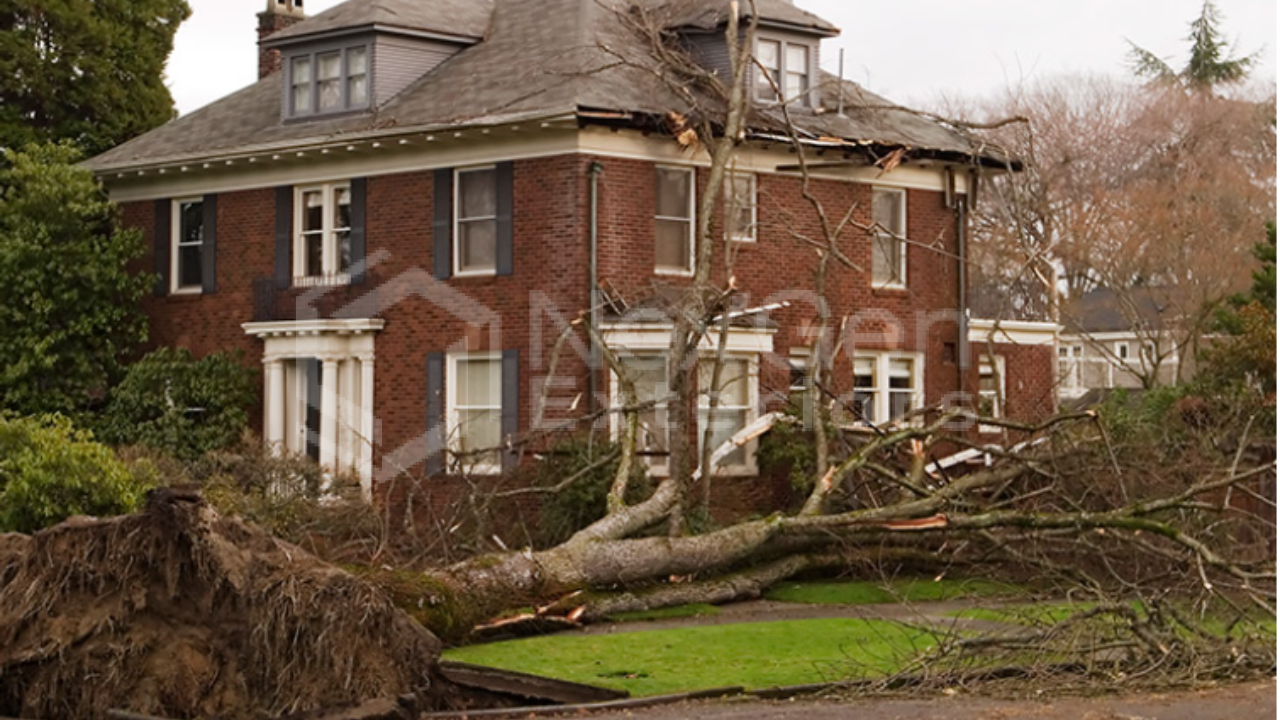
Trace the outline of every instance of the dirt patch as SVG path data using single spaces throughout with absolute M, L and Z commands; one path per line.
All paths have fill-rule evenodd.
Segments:
M 32 718 L 101 718 L 111 707 L 174 718 L 217 717 L 233 720 L 279 716 L 406 693 L 435 684 L 436 707 L 446 706 L 435 666 L 441 646 L 435 637 L 394 606 L 382 591 L 240 520 L 221 517 L 197 496 L 164 489 L 153 494 L 144 514 L 101 520 L 73 520 L 23 540 L 4 538 L 0 546 L 0 669 L 0 714 Z

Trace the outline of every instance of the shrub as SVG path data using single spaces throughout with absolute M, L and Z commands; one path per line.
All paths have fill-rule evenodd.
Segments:
M 611 461 L 601 464 L 573 483 L 546 497 L 540 509 L 538 545 L 549 547 L 565 541 L 578 531 L 605 516 L 607 509 L 607 498 L 618 468 L 618 460 L 615 456 Z M 586 470 L 594 464 L 614 454 L 618 448 L 617 444 L 597 440 L 592 442 L 584 438 L 574 438 L 560 441 L 536 464 L 534 484 L 540 487 L 551 487 Z M 651 494 L 652 488 L 642 461 L 636 460 L 627 498 L 627 503 L 636 503 Z
M 253 402 L 253 372 L 242 365 L 238 354 L 217 353 L 195 360 L 186 349 L 162 348 L 151 353 L 130 367 L 125 378 L 114 390 L 99 425 L 102 440 L 117 445 L 140 444 L 169 453 L 182 460 L 194 460 L 209 452 L 229 447 L 239 440 L 249 423 L 246 408 Z
M 147 490 L 155 484 L 155 473 L 143 464 L 131 468 L 117 458 L 107 446 L 93 441 L 91 433 L 74 428 L 67 419 L 57 416 L 40 418 L 0 418 L 0 532 L 14 531 L 28 533 L 57 523 L 73 515 L 108 516 L 129 513 L 138 508 Z

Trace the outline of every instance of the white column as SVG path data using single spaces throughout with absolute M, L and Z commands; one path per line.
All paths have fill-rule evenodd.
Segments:
M 264 429 L 265 440 L 272 452 L 281 453 L 285 450 L 285 410 L 286 402 L 285 369 L 283 360 L 279 358 L 269 358 L 263 361 L 266 366 L 264 396 L 264 410 L 265 414 Z
M 357 469 L 356 438 L 358 431 L 358 412 L 355 393 L 358 387 L 356 360 L 349 357 L 343 359 L 340 364 L 339 403 L 339 444 L 337 452 L 337 458 L 340 469 L 345 473 Z
M 338 415 L 339 362 L 333 357 L 322 357 L 320 431 L 320 465 L 330 474 L 337 469 Z M 328 491 L 328 482 L 326 480 L 324 490 Z
M 366 501 L 372 501 L 373 454 L 374 432 L 374 357 L 370 355 L 359 357 L 361 378 L 359 398 L 360 403 L 359 416 L 358 459 L 358 468 L 363 496 Z

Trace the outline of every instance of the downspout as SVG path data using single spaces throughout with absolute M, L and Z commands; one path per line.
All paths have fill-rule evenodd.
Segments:
M 967 211 L 976 201 L 977 174 L 971 171 L 967 176 L 966 194 L 962 199 L 957 191 L 954 167 L 948 166 L 946 170 L 945 193 L 947 203 L 956 213 L 957 263 L 957 325 L 958 329 L 957 354 L 958 391 L 966 394 L 971 364 L 969 336 L 970 319 L 969 315 L 967 285 Z
M 604 168 L 600 162 L 592 160 L 587 171 L 589 182 L 589 307 L 590 322 L 593 330 L 588 336 L 589 348 L 588 395 L 590 411 L 595 412 L 600 409 L 597 396 L 600 370 L 602 363 L 601 351 L 595 339 L 601 325 L 601 304 L 598 278 L 599 210 L 599 177 Z

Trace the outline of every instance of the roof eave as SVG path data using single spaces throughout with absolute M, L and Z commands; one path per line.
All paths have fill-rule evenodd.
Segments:
M 370 33 L 386 34 L 471 45 L 480 42 L 483 38 L 474 36 L 453 34 L 375 22 L 325 30 L 280 38 L 272 36 L 261 41 L 260 46 L 266 49 L 280 49 L 311 42 Z
M 316 136 L 269 143 L 244 145 L 213 152 L 174 155 L 99 165 L 92 158 L 79 164 L 100 176 L 130 174 L 142 174 L 155 171 L 199 165 L 203 168 L 266 156 L 329 151 L 359 144 L 401 139 L 409 136 L 461 132 L 535 123 L 546 126 L 577 121 L 576 113 L 568 110 L 545 113 L 517 114 L 474 119 L 458 123 L 438 123 L 375 129 L 327 136 Z

